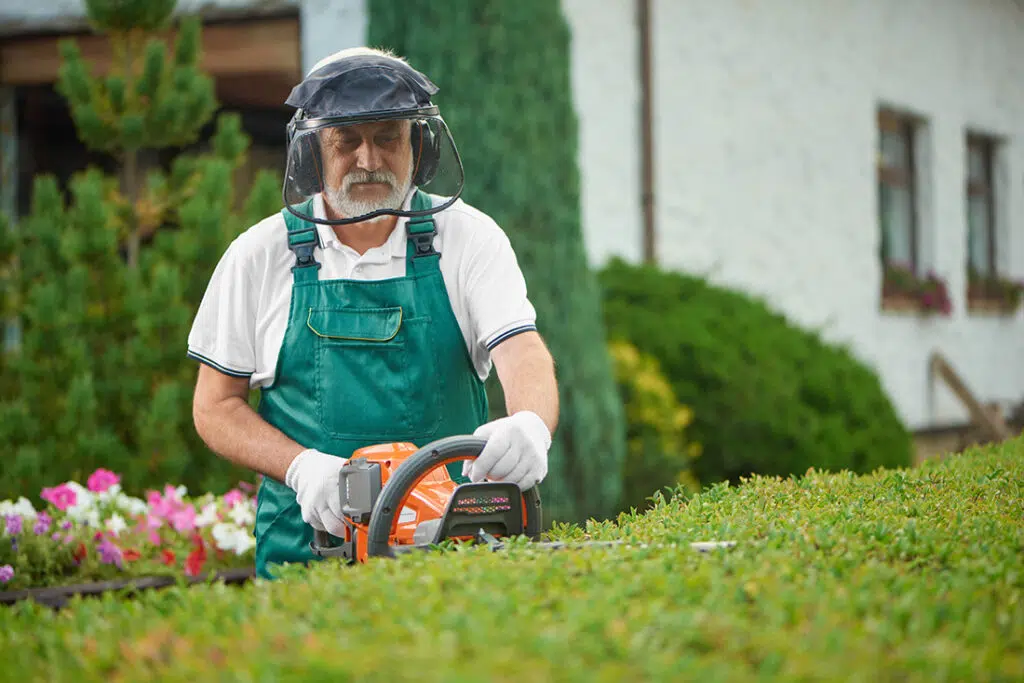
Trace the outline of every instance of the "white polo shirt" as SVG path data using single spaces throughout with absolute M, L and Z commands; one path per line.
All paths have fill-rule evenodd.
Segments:
M 279 211 L 247 229 L 229 245 L 212 275 L 188 337 L 188 356 L 233 376 L 249 377 L 251 389 L 271 385 L 288 321 L 295 257 L 289 246 L 284 218 Z M 525 280 L 506 234 L 491 217 L 460 200 L 433 216 L 437 231 L 433 246 L 441 253 L 440 268 L 453 310 L 478 376 L 485 380 L 491 369 L 490 349 L 519 332 L 536 329 L 536 312 L 527 296 Z M 316 224 L 321 246 L 315 249 L 320 279 L 374 280 L 404 276 L 406 268 L 406 218 L 399 218 L 387 242 L 361 255 L 338 240 L 331 226 Z M 323 216 L 322 200 L 316 196 L 314 215 Z M 435 207 L 441 200 L 433 196 Z

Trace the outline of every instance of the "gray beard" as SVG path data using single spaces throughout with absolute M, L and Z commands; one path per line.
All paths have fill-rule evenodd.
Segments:
M 399 185 L 396 177 L 393 173 L 386 171 L 371 172 L 359 171 L 354 171 L 345 176 L 341 188 L 325 188 L 324 193 L 325 198 L 334 210 L 346 218 L 356 218 L 381 210 L 400 210 L 411 186 L 411 169 L 409 176 L 403 184 Z M 390 187 L 390 191 L 382 200 L 355 200 L 349 194 L 352 185 L 359 182 L 386 182 Z

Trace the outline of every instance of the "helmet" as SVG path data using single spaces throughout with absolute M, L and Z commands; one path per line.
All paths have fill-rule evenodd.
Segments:
M 382 51 L 360 49 L 343 51 L 322 61 L 291 92 L 285 103 L 297 109 L 287 127 L 287 158 L 282 198 L 288 211 L 307 221 L 332 225 L 354 223 L 385 215 L 416 217 L 430 215 L 450 206 L 461 194 L 464 178 L 462 164 L 450 132 L 431 98 L 439 88 L 403 60 Z M 412 211 L 411 196 L 417 189 L 433 196 L 428 209 Z

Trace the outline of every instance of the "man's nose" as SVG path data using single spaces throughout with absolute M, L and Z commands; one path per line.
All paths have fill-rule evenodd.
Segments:
M 356 166 L 367 171 L 377 171 L 381 166 L 381 156 L 379 148 L 375 145 L 373 141 L 364 139 L 356 151 Z

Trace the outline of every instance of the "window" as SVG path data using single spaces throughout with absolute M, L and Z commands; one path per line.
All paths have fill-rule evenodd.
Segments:
M 994 160 L 996 143 L 993 139 L 971 134 L 967 139 L 966 195 L 968 240 L 967 247 L 968 267 L 972 273 L 982 278 L 996 276 L 996 222 L 995 191 L 993 179 Z
M 879 222 L 881 231 L 881 255 L 883 266 L 908 269 L 912 273 L 917 273 L 920 264 L 918 255 L 919 241 L 918 229 L 915 137 L 916 123 L 913 118 L 883 109 L 878 116 L 879 138 L 878 161 Z

